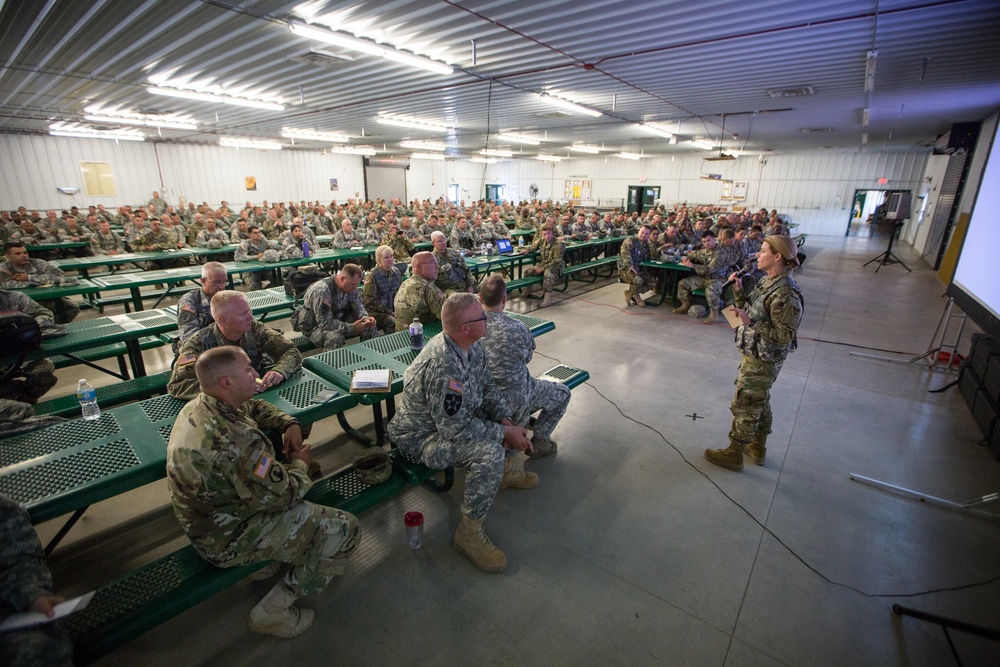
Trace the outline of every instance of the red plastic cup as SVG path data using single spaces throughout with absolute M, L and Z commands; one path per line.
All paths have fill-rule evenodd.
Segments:
M 404 524 L 406 528 L 407 541 L 411 550 L 419 550 L 422 546 L 422 542 L 424 518 L 422 513 L 414 511 L 408 512 L 404 515 Z

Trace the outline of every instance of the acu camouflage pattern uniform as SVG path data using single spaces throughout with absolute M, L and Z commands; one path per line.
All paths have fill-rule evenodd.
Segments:
M 537 253 L 534 265 L 523 270 L 524 275 L 543 275 L 543 291 L 547 293 L 552 292 L 555 283 L 561 276 L 565 265 L 564 258 L 564 244 L 554 237 L 550 244 L 540 232 L 527 251 Z
M 785 272 L 773 278 L 767 278 L 756 286 L 748 295 L 745 291 L 737 293 L 737 305 L 742 308 L 749 301 L 747 312 L 752 324 L 737 327 L 735 337 L 736 343 L 743 355 L 735 384 L 737 388 L 731 407 L 733 418 L 730 441 L 744 445 L 753 441 L 756 435 L 765 436 L 771 432 L 772 414 L 769 402 L 770 390 L 789 352 L 795 350 L 797 345 L 796 332 L 800 323 L 804 304 L 801 291 L 789 273 Z
M 6 496 L 0 494 L 0 607 L 0 623 L 14 613 L 25 612 L 36 598 L 53 595 L 53 580 L 45 561 L 44 552 L 26 511 Z M 3 632 L 0 636 L 0 664 L 15 666 L 35 666 L 42 667 L 72 665 L 72 645 L 62 620 L 23 629 Z
M 210 308 L 211 297 L 205 294 L 202 289 L 186 292 L 177 304 L 177 320 L 179 332 L 178 345 L 184 343 L 189 338 L 200 330 L 215 323 Z
M 0 399 L 4 399 L 33 404 L 57 383 L 53 362 L 47 358 L 40 358 L 22 363 L 16 374 L 0 387 Z M 54 316 L 52 312 L 22 293 L 15 291 L 0 290 L 0 311 L 18 311 L 35 319 L 43 330 L 54 326 Z M 10 367 L 0 367 L 1 377 Z
M 444 253 L 434 250 L 433 254 L 439 265 L 438 277 L 435 282 L 447 297 L 456 292 L 468 292 L 475 289 L 476 282 L 464 259 L 456 249 L 446 248 Z
M 418 318 L 423 323 L 435 322 L 440 320 L 441 312 L 446 297 L 436 283 L 428 280 L 422 276 L 413 274 L 403 283 L 397 292 L 394 300 L 395 326 L 396 331 L 405 331 L 414 318 Z
M 79 279 L 74 276 L 68 276 L 59 268 L 47 261 L 39 259 L 31 258 L 27 267 L 23 269 L 18 268 L 8 261 L 0 262 L 0 289 L 8 290 L 50 284 L 49 283 L 75 285 Z M 81 311 L 74 301 L 66 297 L 58 299 L 45 300 L 38 303 L 53 313 L 59 312 L 57 304 L 61 303 L 62 308 L 65 313 L 65 318 L 56 317 L 56 322 L 65 323 L 74 320 Z M 19 273 L 27 273 L 28 281 L 13 280 L 13 275 Z
M 396 332 L 396 324 L 394 316 L 395 300 L 402 281 L 399 271 L 395 265 L 386 270 L 377 266 L 365 275 L 362 291 L 362 299 L 364 307 L 369 315 L 375 318 L 377 327 L 387 334 Z
M 621 246 L 617 265 L 620 281 L 629 285 L 633 293 L 637 295 L 654 288 L 656 283 L 652 275 L 641 267 L 641 262 L 649 260 L 649 248 L 647 243 L 640 241 L 636 235 L 632 235 L 624 240 Z
M 185 341 L 178 352 L 179 356 L 170 378 L 167 389 L 170 395 L 176 398 L 189 400 L 199 395 L 200 389 L 195 373 L 195 362 L 199 354 L 205 350 L 224 345 L 237 345 L 246 352 L 254 369 L 262 376 L 270 369 L 280 373 L 286 381 L 302 367 L 302 356 L 298 349 L 279 331 L 266 326 L 255 320 L 252 329 L 235 342 L 229 341 L 225 338 L 215 323 L 200 330 Z
M 260 244 L 254 244 L 252 240 L 248 239 L 241 241 L 234 253 L 234 261 L 242 262 L 251 261 L 257 261 L 257 255 L 273 249 L 278 251 L 279 247 L 275 242 L 266 239 L 262 234 Z M 263 278 L 266 273 L 270 281 L 271 271 L 257 271 L 255 272 L 247 272 L 241 273 L 241 278 L 246 285 L 252 290 L 260 290 L 263 286 Z
M 278 462 L 271 442 L 261 429 L 284 430 L 298 422 L 262 399 L 250 399 L 237 410 L 220 400 L 202 393 L 182 408 L 173 427 L 167 451 L 167 479 L 175 514 L 199 554 L 218 567 L 231 567 L 273 560 L 292 565 L 283 578 L 287 588 L 297 596 L 319 594 L 335 576 L 344 572 L 346 557 L 355 549 L 361 536 L 355 516 L 334 508 L 320 506 L 302 500 L 312 485 L 305 463 L 296 459 L 286 466 Z
M 739 262 L 741 251 L 733 246 L 726 246 L 720 241 L 714 249 L 703 248 L 694 251 L 687 256 L 695 265 L 692 271 L 696 274 L 682 279 L 678 285 L 678 298 L 683 302 L 689 302 L 692 290 L 704 288 L 707 303 L 710 310 L 717 311 L 721 308 L 721 291 L 731 266 Z
M 482 345 L 477 341 L 466 354 L 446 333 L 432 338 L 405 372 L 400 404 L 388 427 L 389 437 L 407 456 L 433 469 L 445 469 L 451 466 L 468 468 L 461 513 L 474 520 L 484 518 L 495 499 L 504 471 L 505 450 L 503 446 L 504 426 L 499 421 L 512 417 L 511 411 L 493 381 Z
M 377 330 L 367 329 L 358 333 L 354 331 L 354 322 L 368 316 L 359 290 L 346 293 L 340 290 L 335 283 L 335 277 L 318 280 L 308 287 L 303 297 L 303 307 L 293 315 L 292 323 L 295 329 L 302 332 L 313 344 L 325 350 L 337 349 L 343 346 L 346 338 L 359 334 L 362 341 L 369 339 L 377 334 Z
M 519 426 L 527 427 L 532 413 L 540 408 L 541 412 L 535 423 L 532 436 L 551 440 L 551 433 L 565 413 L 571 396 L 571 390 L 561 383 L 534 379 L 527 367 L 535 347 L 535 341 L 526 325 L 505 313 L 486 310 L 487 331 L 481 342 L 486 352 L 489 369 L 497 387 L 513 412 L 512 421 Z
M 122 253 L 126 251 L 123 241 L 116 231 L 110 230 L 106 236 L 99 231 L 95 232 L 91 240 L 91 248 L 94 253 L 98 255 L 106 255 L 111 252 Z

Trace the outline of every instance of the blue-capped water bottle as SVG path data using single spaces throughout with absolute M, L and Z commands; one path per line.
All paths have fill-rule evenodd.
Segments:
M 309 258 L 311 254 L 309 243 L 307 240 L 303 240 L 301 246 L 304 259 L 305 258 Z
M 409 327 L 409 331 L 411 340 L 410 346 L 412 351 L 420 351 L 423 346 L 423 326 L 418 317 L 414 317 L 413 321 Z
M 76 394 L 79 403 L 81 407 L 83 420 L 91 421 L 96 420 L 100 417 L 101 411 L 96 398 L 96 392 L 93 386 L 88 383 L 86 379 L 80 379 L 77 387 Z

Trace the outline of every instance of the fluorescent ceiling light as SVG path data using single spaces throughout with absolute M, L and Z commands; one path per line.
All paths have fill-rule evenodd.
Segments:
M 654 123 L 640 123 L 639 127 L 645 131 L 653 134 L 667 138 L 671 138 L 675 135 L 662 126 Z
M 501 161 L 495 158 L 479 157 L 471 157 L 470 161 L 475 163 L 494 164 Z
M 412 140 L 414 141 L 403 141 L 398 144 L 402 147 L 420 150 L 445 151 L 447 147 L 445 143 L 428 141 Z
M 377 154 L 377 150 L 370 146 L 347 146 L 343 147 L 334 147 L 329 149 L 330 152 L 336 153 L 369 156 L 373 156 Z
M 162 120 L 155 116 L 139 117 L 131 116 L 85 115 L 85 120 L 97 123 L 126 124 L 170 129 L 189 130 L 197 130 L 197 125 L 193 123 L 189 123 L 174 121 Z
M 540 144 L 540 140 L 522 135 L 507 133 L 501 133 L 495 136 L 499 140 L 538 146 Z
M 297 129 L 284 127 L 281 132 L 281 136 L 286 138 L 322 142 L 330 142 L 345 143 L 349 141 L 351 137 L 342 134 L 318 132 L 310 129 Z
M 543 93 L 538 95 L 541 100 L 553 105 L 569 110 L 594 117 L 598 117 L 603 115 L 601 112 L 587 108 L 564 99 Z
M 699 148 L 706 150 L 716 150 L 714 143 L 707 141 L 699 139 L 693 139 L 689 142 L 693 145 Z
M 563 158 L 559 156 L 549 155 L 543 155 L 541 154 L 536 156 L 537 161 L 538 160 L 552 162 L 560 162 Z
M 485 156 L 507 158 L 512 157 L 512 152 L 508 150 L 498 149 L 483 149 L 479 151 L 480 154 Z
M 639 154 L 630 153 L 626 152 L 621 152 L 617 154 L 617 156 L 624 159 L 633 160 L 640 160 L 643 156 Z
M 414 153 L 410 155 L 410 159 L 418 159 L 429 160 L 444 161 L 446 157 L 442 154 L 438 153 Z
M 165 88 L 157 86 L 148 86 L 146 91 L 152 94 L 216 103 L 223 103 L 233 105 L 280 111 L 285 109 L 284 105 L 268 101 L 199 92 L 174 88 Z
M 282 150 L 283 144 L 272 141 L 252 139 L 248 138 L 226 137 L 221 137 L 218 144 L 223 147 L 243 148 L 269 150 Z
M 591 154 L 598 154 L 600 151 L 600 149 L 596 147 L 584 145 L 572 145 L 568 148 L 573 151 Z
M 438 132 L 448 132 L 454 130 L 450 126 L 420 120 L 387 115 L 377 117 L 377 122 L 381 124 Z
M 137 129 L 124 129 L 109 131 L 92 128 L 74 123 L 57 122 L 50 124 L 49 135 L 56 136 L 82 138 L 89 138 L 134 141 L 145 141 L 146 135 Z
M 365 40 L 358 39 L 340 32 L 290 22 L 289 27 L 293 34 L 352 50 L 397 62 L 443 75 L 449 75 L 453 73 L 453 68 L 441 62 L 413 54 L 407 53 L 391 48 L 386 48 Z

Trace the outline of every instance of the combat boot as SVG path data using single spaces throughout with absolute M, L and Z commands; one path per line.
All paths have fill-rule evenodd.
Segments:
M 269 614 L 261 610 L 258 605 L 252 609 L 247 619 L 248 628 L 256 633 L 275 636 L 283 638 L 292 638 L 301 634 L 311 626 L 315 617 L 315 612 L 311 609 L 297 607 L 293 605 L 285 609 Z
M 557 443 L 546 437 L 535 435 L 531 440 L 533 450 L 527 453 L 530 459 L 536 459 L 555 454 L 557 451 Z
M 496 548 L 485 534 L 483 527 L 483 519 L 475 520 L 463 515 L 456 530 L 453 542 L 455 547 L 472 561 L 476 566 L 485 571 L 492 572 L 500 572 L 507 568 L 507 561 L 503 552 Z
M 645 307 L 646 305 L 638 290 L 634 290 L 632 297 L 636 304 L 641 307 Z
M 539 305 L 539 308 L 545 308 L 551 306 L 551 292 L 545 292 L 544 297 L 542 301 Z
M 624 291 L 626 302 L 626 307 L 631 306 L 633 302 L 633 293 L 631 288 Z
M 765 465 L 767 434 L 757 433 L 752 442 L 747 445 L 744 453 L 749 460 L 756 465 L 761 466 Z
M 716 309 L 711 309 L 707 317 L 702 320 L 702 324 L 713 324 L 717 322 L 719 317 L 719 311 Z
M 742 443 L 731 442 L 729 448 L 713 450 L 707 448 L 704 455 L 706 459 L 713 464 L 738 472 L 743 470 L 743 455 L 745 447 Z
M 504 473 L 500 485 L 500 490 L 512 487 L 519 489 L 530 489 L 536 487 L 540 481 L 536 473 L 524 471 L 523 466 L 524 462 L 527 457 L 523 452 L 505 457 Z
M 674 314 L 685 314 L 690 307 L 690 300 L 683 300 L 679 306 L 675 308 L 670 311 Z

